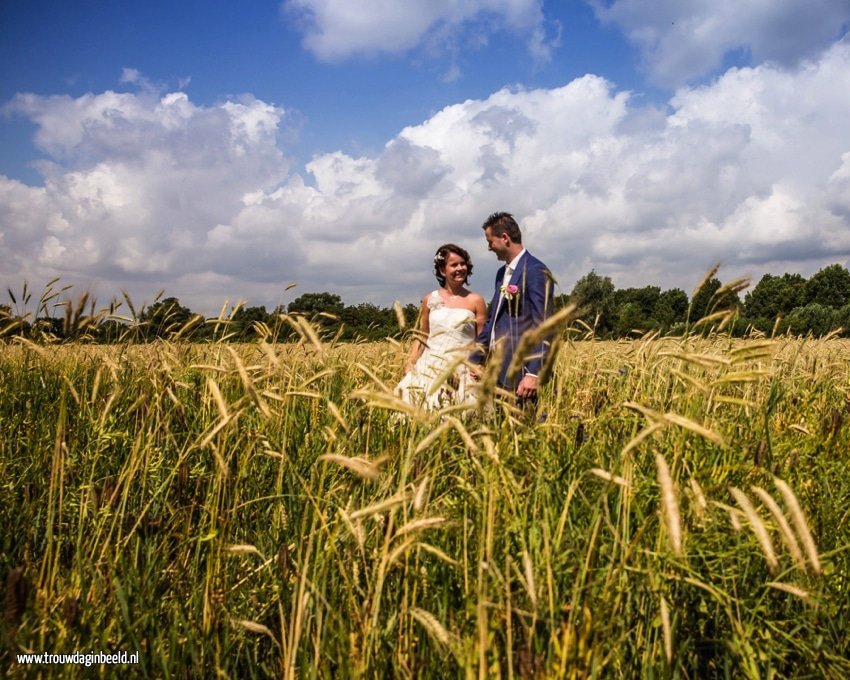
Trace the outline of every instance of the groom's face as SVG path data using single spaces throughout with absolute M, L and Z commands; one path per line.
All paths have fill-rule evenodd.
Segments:
M 487 227 L 484 231 L 486 239 L 488 243 L 488 249 L 492 252 L 496 254 L 497 258 L 501 261 L 509 262 L 509 256 L 510 239 L 507 234 L 494 235 L 491 228 Z

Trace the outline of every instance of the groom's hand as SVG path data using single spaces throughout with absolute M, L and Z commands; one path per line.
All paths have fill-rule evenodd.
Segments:
M 537 396 L 538 388 L 538 377 L 530 375 L 525 375 L 521 380 L 516 390 L 517 397 L 521 399 L 529 399 Z

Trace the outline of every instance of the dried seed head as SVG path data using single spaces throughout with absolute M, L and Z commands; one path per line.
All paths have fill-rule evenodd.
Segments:
M 690 486 L 694 496 L 696 513 L 698 518 L 701 519 L 704 515 L 708 506 L 705 496 L 701 488 L 696 479 L 692 477 L 689 481 Z
M 358 457 L 348 457 L 336 454 L 323 454 L 318 457 L 317 460 L 325 461 L 335 463 L 350 470 L 359 476 L 368 480 L 372 480 L 378 477 L 379 473 L 379 466 L 374 462 Z
M 728 508 L 728 512 L 731 526 L 735 532 L 741 532 L 742 528 L 739 517 L 739 512 L 732 508 Z
M 656 454 L 656 463 L 658 474 L 658 479 L 661 490 L 662 508 L 668 535 L 674 553 L 681 554 L 682 548 L 681 527 L 678 503 L 669 469 L 664 458 L 661 454 Z
M 418 512 L 425 507 L 428 485 L 428 476 L 426 475 L 422 480 L 416 490 L 414 495 L 413 504 L 414 511 Z
M 809 528 L 804 514 L 795 495 L 786 482 L 778 478 L 774 477 L 774 482 L 779 490 L 788 509 L 798 535 L 803 544 L 812 569 L 816 573 L 821 573 L 822 570 L 815 542 Z
M 624 487 L 628 486 L 627 480 L 621 476 L 615 475 L 600 468 L 591 468 L 590 473 L 604 480 Z
M 777 524 L 780 530 L 780 534 L 799 568 L 804 571 L 806 567 L 804 558 L 798 542 L 792 531 L 788 522 L 775 500 L 762 488 L 755 486 L 751 489 L 760 499 L 770 512 Z
M 432 638 L 439 643 L 445 646 L 449 645 L 450 639 L 450 635 L 443 625 L 429 612 L 425 610 L 417 608 L 412 608 L 409 610 L 412 617 L 421 624 Z
M 807 602 L 811 603 L 811 595 L 806 591 L 794 585 L 781 582 L 769 582 L 765 584 L 770 587 L 793 595 Z
M 778 561 L 775 555 L 772 542 L 768 533 L 761 519 L 758 515 L 749 499 L 743 491 L 734 487 L 730 487 L 730 492 L 734 497 L 745 514 L 754 533 L 758 541 L 770 569 L 775 570 L 778 566 Z

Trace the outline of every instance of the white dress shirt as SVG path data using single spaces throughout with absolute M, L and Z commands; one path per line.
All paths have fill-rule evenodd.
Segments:
M 498 301 L 496 310 L 493 316 L 494 322 L 491 331 L 491 344 L 495 343 L 495 321 L 500 311 L 505 296 L 504 291 L 505 287 L 509 284 L 513 273 L 518 265 L 520 258 L 526 253 L 526 249 L 524 247 L 511 262 L 506 265 L 500 289 L 500 296 Z

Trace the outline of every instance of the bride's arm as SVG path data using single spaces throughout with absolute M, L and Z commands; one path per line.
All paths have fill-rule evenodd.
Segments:
M 474 300 L 474 307 L 476 330 L 476 338 L 482 332 L 487 320 L 487 307 L 483 297 L 475 293 Z
M 413 367 L 425 348 L 425 343 L 430 331 L 429 314 L 430 310 L 427 303 L 428 299 L 428 294 L 423 298 L 418 320 L 418 328 L 414 333 L 415 337 L 412 343 L 407 363 L 404 370 L 405 373 L 409 372 Z

